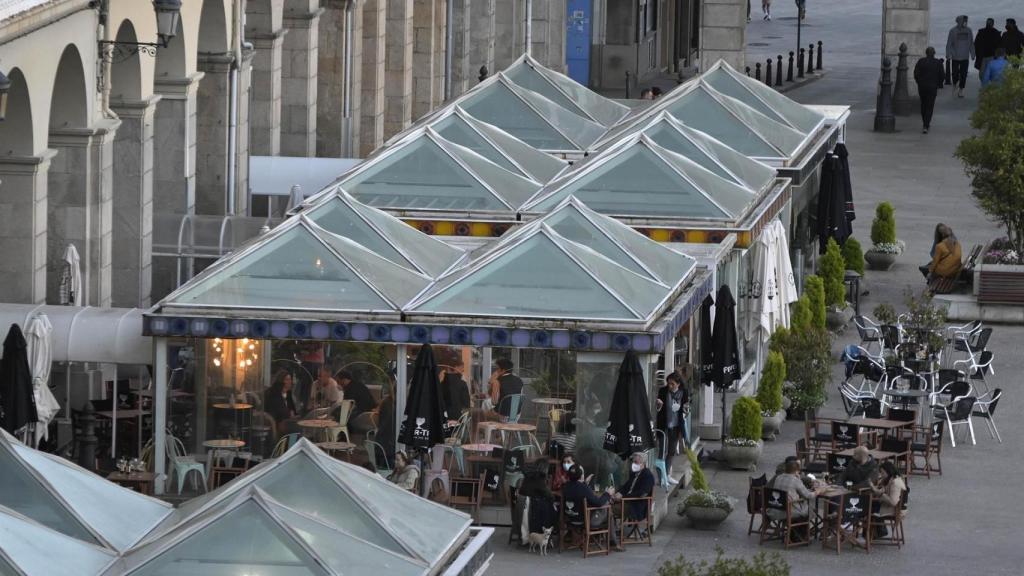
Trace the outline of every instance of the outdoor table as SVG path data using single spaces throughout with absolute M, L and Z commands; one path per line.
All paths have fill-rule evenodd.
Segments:
M 886 419 L 882 418 L 868 418 L 861 416 L 846 419 L 845 423 L 856 425 L 865 428 L 880 430 L 890 432 L 902 428 L 913 426 L 913 422 Z
M 212 404 L 213 409 L 232 411 L 232 430 L 231 432 L 233 436 L 239 436 L 239 430 L 240 426 L 239 417 L 240 413 L 248 414 L 249 425 L 251 428 L 252 420 L 252 412 L 253 404 L 236 402 L 232 403 L 216 403 Z M 251 437 L 247 440 L 251 441 Z
M 509 438 L 511 434 L 515 434 L 521 446 L 522 443 L 522 434 L 525 433 L 529 441 L 538 448 L 538 453 L 543 453 L 535 435 L 537 427 L 533 424 L 523 423 L 517 423 L 499 422 L 492 427 L 501 433 L 502 441 L 502 448 L 509 449 Z
M 910 404 L 909 400 L 921 398 L 925 398 L 929 396 L 929 390 L 903 390 L 889 389 L 882 392 L 883 395 L 902 400 L 901 405 L 906 406 Z M 922 405 L 918 411 L 921 426 L 925 425 L 925 417 L 926 407 Z
M 168 396 L 172 398 L 176 398 L 189 396 L 193 396 L 195 394 L 179 390 L 168 390 Z M 145 389 L 143 390 L 133 390 L 132 392 L 140 396 L 144 397 L 151 398 L 155 396 L 155 391 L 151 389 Z
M 150 411 L 138 409 L 122 409 L 116 411 L 116 420 L 127 419 L 132 419 L 141 417 L 141 416 L 150 414 Z M 109 419 L 115 419 L 115 411 L 96 411 L 95 413 L 97 417 L 101 417 Z
M 296 423 L 301 428 L 306 428 L 320 431 L 321 436 L 324 430 L 338 426 L 338 421 L 329 419 L 311 419 L 309 420 L 301 420 Z
M 535 398 L 530 401 L 533 403 L 547 408 L 547 410 L 538 410 L 535 423 L 539 430 L 542 417 L 549 417 L 550 408 L 557 407 L 567 406 L 572 404 L 572 400 L 563 398 L 545 397 L 540 398 Z
M 330 441 L 326 442 L 322 442 L 315 444 L 320 448 L 326 452 L 330 453 L 337 452 L 343 452 L 346 456 L 346 460 L 351 460 L 351 452 L 355 449 L 356 445 L 350 442 L 336 441 Z
M 895 460 L 899 453 L 880 450 L 872 449 L 868 452 L 875 460 L 882 461 L 891 459 Z M 836 455 L 853 458 L 855 448 L 851 448 L 835 453 Z
M 108 480 L 119 485 L 136 491 L 146 495 L 152 495 L 156 474 L 151 472 L 134 472 L 126 473 L 118 471 L 114 471 L 107 476 Z
M 465 451 L 477 453 L 484 455 L 489 454 L 494 450 L 502 447 L 503 446 L 486 443 L 470 443 L 468 444 L 462 444 L 461 448 Z
M 213 465 L 213 461 L 218 457 L 218 453 L 223 452 L 230 455 L 233 460 L 233 455 L 246 445 L 245 441 L 227 438 L 229 439 L 212 439 L 203 442 L 203 446 L 210 451 L 207 458 L 206 464 L 207 474 L 209 475 Z

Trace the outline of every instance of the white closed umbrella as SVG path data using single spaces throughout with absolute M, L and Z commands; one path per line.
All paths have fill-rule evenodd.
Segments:
M 779 315 L 776 324 L 789 328 L 790 324 L 790 305 L 798 300 L 798 294 L 793 271 L 785 228 L 780 220 L 775 219 L 770 225 L 776 240 L 775 249 L 778 302 Z
M 61 277 L 60 292 L 62 305 L 81 306 L 83 298 L 81 266 L 78 252 L 74 245 L 69 243 L 65 251 L 63 259 L 63 268 Z
M 48 437 L 48 425 L 60 410 L 60 405 L 48 387 L 48 383 L 52 362 L 52 337 L 53 328 L 48 317 L 41 313 L 34 316 L 30 321 L 26 329 L 25 334 L 30 371 L 32 378 L 38 421 L 35 428 L 34 446 L 38 446 L 39 442 Z
M 286 206 L 286 212 L 290 211 L 303 203 L 304 199 L 304 195 L 302 191 L 302 187 L 297 184 L 291 187 L 289 194 L 288 202 Z

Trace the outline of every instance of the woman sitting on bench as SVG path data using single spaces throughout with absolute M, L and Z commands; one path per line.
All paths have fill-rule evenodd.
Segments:
M 955 281 L 959 276 L 962 266 L 962 253 L 961 246 L 950 227 L 940 222 L 935 229 L 935 243 L 932 249 L 932 261 L 926 266 L 920 267 L 929 284 L 941 280 L 948 280 Z

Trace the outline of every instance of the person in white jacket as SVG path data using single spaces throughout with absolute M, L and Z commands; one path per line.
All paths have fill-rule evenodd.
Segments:
M 969 63 L 975 56 L 974 42 L 972 30 L 967 26 L 968 18 L 965 14 L 956 18 L 956 26 L 950 29 L 947 40 L 946 51 L 946 58 L 951 61 L 952 73 L 952 82 L 954 90 L 958 97 L 963 97 Z

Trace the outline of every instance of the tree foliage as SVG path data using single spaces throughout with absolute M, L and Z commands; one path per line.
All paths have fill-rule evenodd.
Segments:
M 810 301 L 806 293 L 791 305 L 791 329 L 798 331 L 809 329 L 813 322 Z
M 748 396 L 737 399 L 733 406 L 730 431 L 730 437 L 734 438 L 754 440 L 760 440 L 762 436 L 762 423 L 761 408 L 758 402 L 753 398 Z
M 811 315 L 811 325 L 822 329 L 826 329 L 826 309 L 825 286 L 822 278 L 816 275 L 808 275 L 805 280 L 805 295 L 807 296 Z
M 891 203 L 887 202 L 881 202 L 876 207 L 875 216 L 871 228 L 871 239 L 874 245 L 883 244 L 896 244 L 896 226 L 894 214 L 894 209 Z
M 852 270 L 863 276 L 865 272 L 865 264 L 862 247 L 855 238 L 849 237 L 844 243 L 842 247 L 842 254 L 844 261 L 846 270 Z
M 774 414 L 782 409 L 782 388 L 786 375 L 786 368 L 783 356 L 777 351 L 769 350 L 763 371 L 756 398 L 764 413 Z
M 716 556 L 714 561 L 703 560 L 699 562 L 691 562 L 681 556 L 674 560 L 668 561 L 658 568 L 657 576 L 790 576 L 790 567 L 784 558 L 777 552 L 767 553 L 762 551 L 753 556 L 750 560 L 742 558 L 725 558 L 723 549 L 716 545 Z
M 834 238 L 829 238 L 826 247 L 826 253 L 820 258 L 819 268 L 820 274 L 824 284 L 825 300 L 827 306 L 839 308 L 845 307 L 845 286 L 844 282 L 845 270 L 845 262 L 839 247 Z
M 965 172 L 971 179 L 974 198 L 981 209 L 1005 228 L 1009 239 L 1019 253 L 1024 247 L 1024 69 L 1009 65 L 1004 71 L 1002 81 L 990 84 L 981 93 L 977 110 L 971 116 L 971 126 L 982 133 L 967 138 L 959 144 L 954 155 L 963 162 Z M 1021 63 L 1020 58 L 1014 58 L 1016 65 Z
M 785 365 L 785 379 L 784 394 L 791 400 L 793 408 L 802 410 L 818 408 L 827 400 L 826 391 L 832 377 L 831 336 L 826 329 L 815 326 L 809 326 L 802 330 L 777 330 L 772 336 L 769 349 L 782 355 Z

